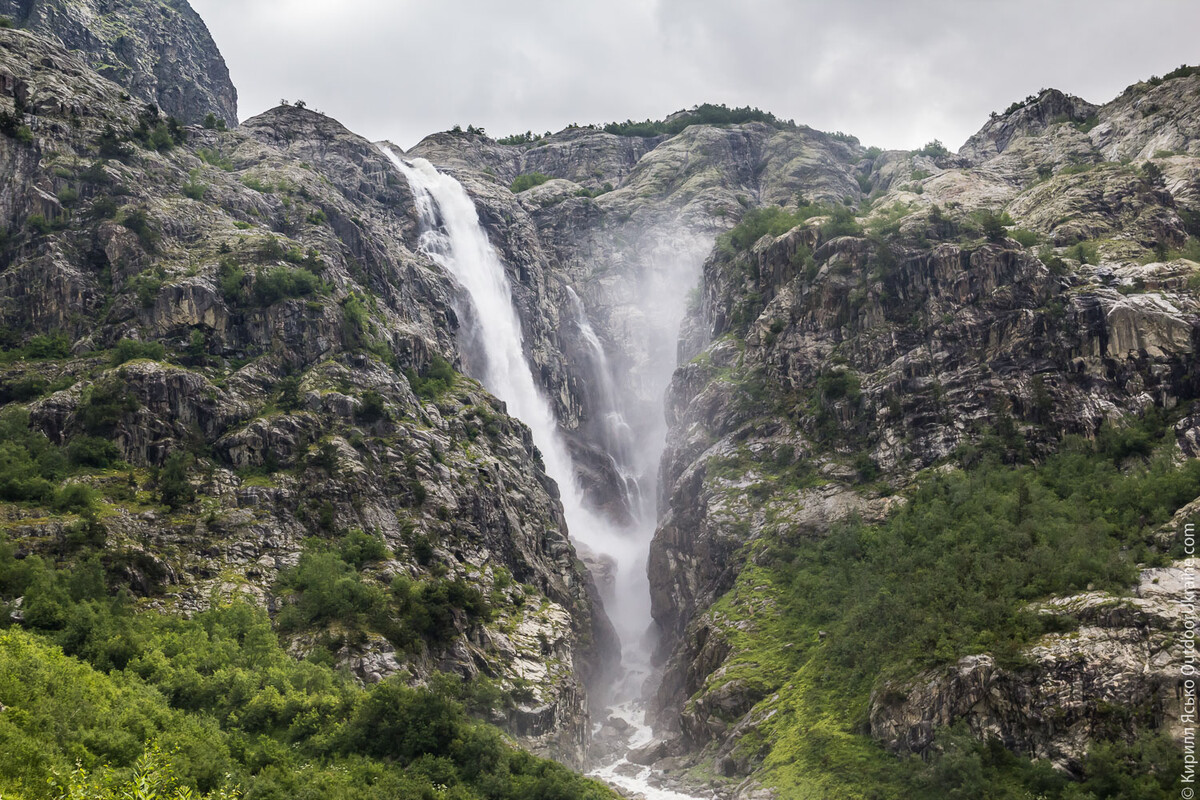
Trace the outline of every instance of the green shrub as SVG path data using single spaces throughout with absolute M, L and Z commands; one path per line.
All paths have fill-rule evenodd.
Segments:
M 164 465 L 159 471 L 157 478 L 159 499 L 161 503 L 174 510 L 192 501 L 195 496 L 195 492 L 188 478 L 188 472 L 195 459 L 188 453 L 175 452 L 168 457 Z
M 203 199 L 207 191 L 207 185 L 199 181 L 194 177 L 182 185 L 181 191 L 184 196 L 190 199 L 199 201 Z
M 433 354 L 429 363 L 420 375 L 410 369 L 404 372 L 414 393 L 423 400 L 430 401 L 435 400 L 454 386 L 456 374 L 449 362 L 437 354 Z
M 69 357 L 71 345 L 69 339 L 63 334 L 40 334 L 32 337 L 23 350 L 25 357 L 32 360 L 61 359 Z
M 68 459 L 71 465 L 104 469 L 117 464 L 121 462 L 121 452 L 114 442 L 109 439 L 85 435 L 73 437 L 66 449 Z
M 258 800 L 311 797 L 347 800 L 444 797 L 455 800 L 610 800 L 615 794 L 559 766 L 513 749 L 494 729 L 468 719 L 465 705 L 501 701 L 488 687 L 434 675 L 426 689 L 410 688 L 395 679 L 364 689 L 329 666 L 293 659 L 278 640 L 264 611 L 243 604 L 223 605 L 184 619 L 153 613 L 134 615 L 125 601 L 107 596 L 105 568 L 93 558 L 72 569 L 57 569 L 36 556 L 16 560 L 13 548 L 0 540 L 0 606 L 24 595 L 25 629 L 0 630 L 0 698 L 22 713 L 4 716 L 5 759 L 0 759 L 0 792 L 7 796 L 100 800 L 134 797 L 144 800 L 230 800 L 239 790 Z
M 196 150 L 196 154 L 201 160 L 210 165 L 227 172 L 234 170 L 233 161 L 219 150 L 214 148 L 203 147 Z
M 853 211 L 847 207 L 838 206 L 831 210 L 830 219 L 821 225 L 820 231 L 822 239 L 826 240 L 842 236 L 857 236 L 862 234 L 862 226 L 856 221 Z
M 65 457 L 43 434 L 30 428 L 28 411 L 20 408 L 6 408 L 0 411 L 0 499 L 15 501 L 48 502 L 54 495 L 56 484 L 69 473 L 69 466 Z
M 220 291 L 227 302 L 235 304 L 242 299 L 246 273 L 244 269 L 236 264 L 232 259 L 226 259 L 221 262 L 218 275 L 218 283 Z
M 76 412 L 77 419 L 85 432 L 93 436 L 111 437 L 124 417 L 137 410 L 139 406 L 136 400 L 124 385 L 124 379 L 119 374 L 97 382 L 85 391 L 83 399 Z
M 349 347 L 354 348 L 360 348 L 368 346 L 371 327 L 369 312 L 361 297 L 356 293 L 352 293 L 342 301 L 343 323 L 343 332 Z
M 26 220 L 26 228 L 32 233 L 36 235 L 45 235 L 53 230 L 52 224 L 41 214 L 32 214 Z
M 949 155 L 949 151 L 940 140 L 935 139 L 925 144 L 922 148 L 914 151 L 917 154 L 936 159 Z
M 301 377 L 297 375 L 287 375 L 280 380 L 276 397 L 276 402 L 279 408 L 284 411 L 292 411 L 298 409 L 302 404 L 303 399 L 301 395 Z
M 989 210 L 978 212 L 981 229 L 986 239 L 990 242 L 1002 242 L 1006 237 L 1006 231 L 1004 222 L 1001 216 Z
M 532 143 L 539 141 L 544 137 L 533 134 L 530 130 L 522 134 L 516 134 L 500 138 L 496 140 L 496 144 L 507 145 L 518 145 Z
M 1035 232 L 1019 228 L 1015 228 L 1007 232 L 1008 236 L 1018 242 L 1024 247 L 1031 247 L 1037 244 L 1040 239 L 1039 235 Z
M 358 570 L 362 570 L 366 564 L 387 560 L 393 555 L 379 536 L 368 534 L 356 529 L 345 536 L 339 546 L 339 555 L 341 559 Z
M 161 236 L 151 222 L 147 213 L 142 209 L 131 209 L 125 213 L 122 223 L 125 227 L 136 234 L 143 247 L 150 253 L 156 252 Z
M 65 512 L 84 513 L 94 508 L 97 496 L 95 490 L 86 485 L 78 483 L 69 483 L 59 488 L 55 493 L 52 505 L 56 511 Z
M 115 199 L 107 195 L 101 195 L 96 197 L 93 201 L 89 211 L 90 216 L 96 219 L 110 219 L 116 216 L 119 206 Z
M 139 359 L 146 359 L 160 361 L 165 357 L 165 351 L 163 345 L 158 342 L 147 342 L 138 340 L 122 339 L 115 346 L 111 360 L 112 366 L 118 366 L 132 360 Z
M 779 206 L 769 206 L 751 209 L 746 212 L 739 224 L 719 238 L 718 246 L 730 251 L 738 251 L 747 250 L 764 235 L 779 236 L 807 220 L 817 216 L 843 214 L 839 209 L 818 204 L 809 204 L 802 201 L 799 207 L 794 211 L 790 212 Z
M 383 396 L 378 391 L 368 390 L 361 395 L 361 401 L 356 413 L 357 418 L 363 423 L 372 423 L 387 418 L 388 414 Z
M 0 384 L 0 405 L 12 402 L 27 402 L 43 395 L 49 390 L 49 383 L 39 375 L 21 375 L 17 377 Z
M 1086 241 L 1081 241 L 1070 247 L 1067 251 L 1067 256 L 1078 261 L 1083 265 L 1098 263 L 1098 246 L 1096 242 Z
M 139 274 L 131 278 L 128 283 L 129 289 L 133 291 L 136 296 L 141 307 L 150 309 L 155 303 L 163 284 L 161 273 L 149 272 Z
M 320 278 L 306 269 L 280 266 L 257 271 L 253 288 L 254 298 L 262 306 L 269 306 L 284 299 L 307 296 L 316 293 L 321 287 Z
M 772 114 L 756 108 L 746 107 L 730 108 L 722 104 L 713 104 L 705 103 L 691 110 L 672 115 L 670 122 L 665 120 L 636 122 L 629 120 L 622 123 L 614 122 L 603 126 L 604 132 L 621 136 L 646 137 L 678 134 L 690 125 L 703 124 L 722 126 L 741 124 L 749 122 L 763 122 L 779 129 L 793 129 L 797 126 L 792 122 L 779 119 Z
M 510 186 L 510 190 L 514 193 L 519 193 L 549 181 L 551 177 L 537 172 L 519 175 Z

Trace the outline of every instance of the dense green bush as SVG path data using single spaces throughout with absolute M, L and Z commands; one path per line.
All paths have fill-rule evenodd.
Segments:
M 120 450 L 115 443 L 108 439 L 93 436 L 81 435 L 73 438 L 68 444 L 66 450 L 67 457 L 71 465 L 103 469 L 121 463 L 122 455 Z
M 108 437 L 114 434 L 121 420 L 139 407 L 137 401 L 125 386 L 122 375 L 115 375 L 96 382 L 86 391 L 76 413 L 77 418 L 81 426 L 86 433 L 97 436 Z
M 454 386 L 456 374 L 449 362 L 437 354 L 433 354 L 429 363 L 420 374 L 411 369 L 405 370 L 406 377 L 414 393 L 419 397 L 427 401 L 435 400 Z
M 922 148 L 914 151 L 916 154 L 923 155 L 935 159 L 949 155 L 949 151 L 940 140 L 935 139 L 925 144 Z
M 122 223 L 125 227 L 136 234 L 143 247 L 148 251 L 152 253 L 156 252 L 161 236 L 150 220 L 148 214 L 142 209 L 131 209 L 125 213 Z
M 550 177 L 541 173 L 536 172 L 519 175 L 510 186 L 510 190 L 514 193 L 519 193 L 549 181 Z
M 49 388 L 49 383 L 39 375 L 21 375 L 0 384 L 0 404 L 5 404 L 11 402 L 27 402 L 44 394 Z
M 138 359 L 161 360 L 165 357 L 164 346 L 159 342 L 150 342 L 128 339 L 121 339 L 114 348 L 110 363 L 114 366 L 118 366 L 129 361 Z
M 316 293 L 322 288 L 321 279 L 307 269 L 280 266 L 264 269 L 259 269 L 256 274 L 253 289 L 255 300 L 262 306 L 269 306 L 284 299 L 308 296 Z
M 820 543 L 806 543 L 780 551 L 780 567 L 788 576 L 796 620 L 831 631 L 829 651 L 835 663 L 855 680 L 870 681 L 882 672 L 902 672 L 979 651 L 1010 659 L 1030 637 L 1041 632 L 1044 619 L 1023 611 L 1023 604 L 1047 596 L 1096 588 L 1122 589 L 1136 577 L 1136 564 L 1156 559 L 1146 546 L 1146 532 L 1200 494 L 1200 460 L 1175 466 L 1168 455 L 1146 459 L 1163 435 L 1153 418 L 1145 424 L 1104 430 L 1094 443 L 1075 439 L 1039 467 L 1006 467 L 989 455 L 969 472 L 957 472 L 926 480 L 903 508 L 881 525 L 843 524 Z
M 49 335 L 36 335 L 31 338 L 23 350 L 24 357 L 33 360 L 56 359 L 67 358 L 70 354 L 70 341 L 64 334 L 51 334 Z
M 925 759 L 896 760 L 865 735 L 873 691 L 899 690 L 923 669 L 947 665 L 965 654 L 991 653 L 1003 668 L 1020 669 L 1028 663 L 1024 651 L 1041 634 L 1071 630 L 1072 618 L 1035 613 L 1031 603 L 1092 589 L 1126 593 L 1142 565 L 1161 565 L 1168 557 L 1151 544 L 1160 525 L 1200 493 L 1200 461 L 1173 462 L 1171 424 L 1154 413 L 1130 425 L 1105 427 L 1093 441 L 1073 437 L 1039 465 L 1004 465 L 1020 433 L 996 431 L 959 454 L 970 469 L 928 473 L 894 514 L 878 525 L 852 519 L 836 526 L 826 538 L 814 539 L 783 524 L 768 542 L 748 545 L 751 555 L 735 589 L 718 602 L 715 615 L 735 646 L 721 679 L 761 686 L 766 699 L 755 713 L 765 719 L 768 779 L 783 795 L 939 799 L 944 797 L 1067 800 L 1138 797 L 1162 798 L 1178 768 L 1179 749 L 1151 731 L 1134 742 L 1105 739 L 1119 733 L 1098 728 L 1079 783 L 992 742 L 981 742 L 962 731 L 944 731 Z M 826 380 L 822 389 L 831 398 L 852 396 L 851 386 Z M 748 631 L 737 623 L 753 619 Z M 764 604 L 777 613 L 762 615 Z
M 5 408 L 0 414 L 0 499 L 19 502 L 48 502 L 53 496 L 56 484 L 67 475 L 68 469 L 66 458 L 43 434 L 29 429 L 29 412 L 20 408 Z
M 388 588 L 364 578 L 360 571 L 364 565 L 391 557 L 382 541 L 358 530 L 349 534 L 334 549 L 310 544 L 297 566 L 280 574 L 280 588 L 293 594 L 293 600 L 278 617 L 281 631 L 294 632 L 316 628 L 326 629 L 352 641 L 362 640 L 368 633 L 382 634 L 402 650 L 412 650 L 424 643 L 439 644 L 449 640 L 459 628 L 455 621 L 459 616 L 467 626 L 491 619 L 493 612 L 482 592 L 461 580 L 432 579 L 416 581 L 401 575 L 396 577 Z
M 729 253 L 750 249 L 763 235 L 780 236 L 805 221 L 814 217 L 832 215 L 836 217 L 849 213 L 846 209 L 802 202 L 796 210 L 790 211 L 778 206 L 769 206 L 747 210 L 738 225 L 718 238 L 718 247 Z
M 25 595 L 26 630 L 0 631 L 0 695 L 8 709 L 0 718 L 0 793 L 26 798 L 180 800 L 213 791 L 212 800 L 240 791 L 247 799 L 321 798 L 325 800 L 373 800 L 446 797 L 456 800 L 596 800 L 614 798 L 611 792 L 558 766 L 512 749 L 494 729 L 470 720 L 465 709 L 493 696 L 445 676 L 433 680 L 429 689 L 412 689 L 393 679 L 364 690 L 329 667 L 293 660 L 277 639 L 264 612 L 242 605 L 219 607 L 186 620 L 157 614 L 134 615 L 127 601 L 109 595 L 102 566 L 92 558 L 73 570 L 56 570 L 37 557 L 15 560 L 13 548 L 0 541 L 0 603 Z
M 192 454 L 181 452 L 175 452 L 170 455 L 159 472 L 157 478 L 158 490 L 160 502 L 174 510 L 191 501 L 195 498 L 195 491 L 190 482 L 188 472 L 194 461 Z
M 373 423 L 387 418 L 388 414 L 384 398 L 378 391 L 368 390 L 362 394 L 360 404 L 356 412 L 356 416 L 359 421 L 366 423 Z
M 672 120 L 647 120 L 640 122 L 629 120 L 622 123 L 613 122 L 602 127 L 605 132 L 621 136 L 650 137 L 666 134 L 671 135 L 679 133 L 689 126 L 698 124 L 721 125 L 731 125 L 752 122 L 763 122 L 781 129 L 796 128 L 793 122 L 779 119 L 772 113 L 749 107 L 730 108 L 722 104 L 713 104 L 705 103 L 691 110 L 674 115 Z
M 226 301 L 235 304 L 242 299 L 246 275 L 246 270 L 231 259 L 225 259 L 220 264 L 218 275 L 218 284 L 222 294 Z

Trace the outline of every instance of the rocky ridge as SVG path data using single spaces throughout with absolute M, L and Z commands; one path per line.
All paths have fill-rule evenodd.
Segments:
M 237 94 L 222 56 L 202 19 L 185 0 L 149 3 L 127 3 L 102 0 L 5 0 L 0 3 L 0 14 L 19 27 L 53 39 L 82 58 L 90 68 L 142 101 L 156 103 L 163 112 L 189 124 L 201 124 L 209 113 L 229 127 L 238 125 Z

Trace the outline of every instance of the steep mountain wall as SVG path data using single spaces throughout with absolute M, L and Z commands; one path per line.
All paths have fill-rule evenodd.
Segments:
M 819 541 L 848 520 L 878 524 L 905 504 L 907 489 L 954 469 L 977 467 L 988 448 L 1010 463 L 1040 462 L 1072 435 L 1094 437 L 1104 424 L 1160 413 L 1177 422 L 1165 446 L 1178 462 L 1195 454 L 1194 418 L 1186 412 L 1200 389 L 1194 362 L 1200 324 L 1196 261 L 1198 147 L 1194 122 L 1200 78 L 1183 75 L 1155 86 L 1140 84 L 1102 108 L 1051 91 L 988 124 L 958 155 L 879 153 L 862 176 L 872 192 L 871 210 L 848 225 L 829 210 L 795 209 L 791 230 L 721 244 L 705 263 L 701 296 L 680 340 L 681 364 L 668 393 L 669 444 L 661 469 L 666 509 L 652 546 L 650 566 L 655 617 L 665 633 L 666 674 L 658 694 L 661 724 L 681 738 L 663 745 L 658 754 L 701 751 L 727 776 L 764 775 L 778 787 L 817 762 L 778 758 L 789 724 L 815 737 L 818 714 L 805 707 L 798 676 L 821 656 L 768 621 L 787 590 L 770 577 L 792 542 Z M 1083 597 L 1054 602 L 1070 609 L 1079 632 L 1032 643 L 1025 669 L 999 668 L 986 653 L 878 688 L 871 702 L 871 732 L 894 748 L 928 753 L 938 728 L 966 720 L 974 731 L 1079 772 L 1088 742 L 1113 728 L 1104 708 L 1128 708 L 1125 732 L 1175 727 L 1184 607 L 1179 597 L 1145 584 L 1127 614 L 1104 615 L 1114 599 Z M 1160 123 L 1131 124 L 1128 109 L 1172 109 Z M 1048 693 L 1061 680 L 1076 694 L 1069 709 Z M 1190 510 L 1155 541 L 1167 552 Z M 1147 653 L 1150 666 L 1126 670 L 1123 659 Z M 991 713 L 969 710 L 982 697 L 996 698 Z M 796 659 L 790 670 L 772 671 L 775 658 Z M 1149 165 L 1117 161 L 1128 155 L 1151 159 Z M 1152 139 L 1177 150 L 1146 151 Z
M 201 123 L 210 113 L 230 127 L 238 124 L 237 94 L 222 56 L 203 21 L 185 0 L 162 2 L 121 2 L 117 0 L 2 0 L 0 13 L 18 26 L 58 41 L 68 50 L 76 53 L 91 68 L 142 101 L 156 103 L 163 112 L 189 124 Z

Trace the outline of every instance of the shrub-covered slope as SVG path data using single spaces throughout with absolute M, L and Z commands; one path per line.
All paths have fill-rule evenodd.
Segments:
M 2 535 L 24 557 L 41 556 L 71 568 L 93 557 L 110 592 L 132 590 L 142 608 L 190 614 L 239 596 L 278 612 L 289 649 L 298 656 L 321 656 L 371 683 L 392 676 L 418 683 L 439 670 L 494 680 L 504 697 L 495 719 L 532 746 L 578 764 L 587 743 L 586 683 L 616 656 L 611 630 L 567 538 L 557 491 L 541 468 L 529 433 L 475 382 L 458 373 L 452 284 L 416 247 L 416 221 L 407 187 L 376 148 L 326 117 L 296 108 L 275 109 L 234 130 L 184 125 L 102 78 L 53 42 L 24 30 L 2 29 L 0 163 L 12 179 L 0 195 L 0 325 L 0 391 L 3 395 Z M 18 603 L 22 590 L 10 589 L 2 602 Z

